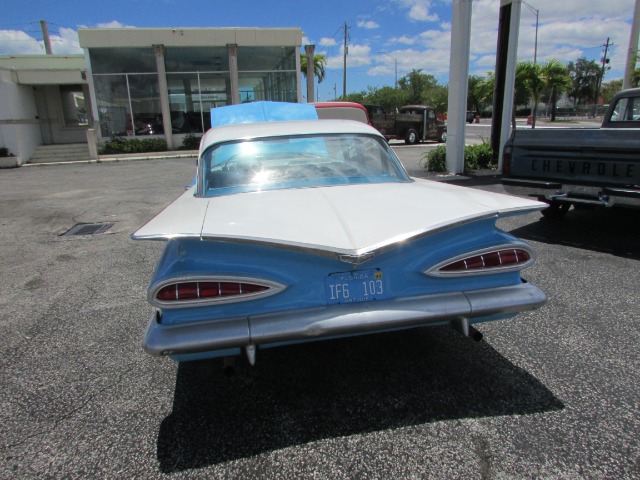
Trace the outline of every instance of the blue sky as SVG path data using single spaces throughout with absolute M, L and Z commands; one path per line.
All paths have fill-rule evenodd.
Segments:
M 156 0 L 102 1 L 70 0 L 25 1 L 7 0 L 0 21 L 0 54 L 44 53 L 39 20 L 44 19 L 48 22 L 54 53 L 81 53 L 76 37 L 78 27 L 300 27 L 304 33 L 304 42 L 316 44 L 316 51 L 328 55 L 327 76 L 318 88 L 320 100 L 333 99 L 334 89 L 341 95 L 343 69 L 342 62 L 344 23 L 348 26 L 347 92 L 394 84 L 396 64 L 399 78 L 415 68 L 434 75 L 443 84 L 448 80 L 452 0 L 322 0 L 318 1 L 252 0 Z M 523 2 L 518 51 L 519 60 L 533 60 L 535 40 L 536 9 L 539 15 L 537 56 L 539 63 L 554 57 L 564 63 L 582 56 L 599 62 L 608 36 L 613 44 L 609 52 L 611 70 L 606 73 L 605 81 L 622 77 L 627 54 L 634 0 L 533 0 Z M 494 69 L 499 0 L 473 0 L 470 74 L 483 75 Z

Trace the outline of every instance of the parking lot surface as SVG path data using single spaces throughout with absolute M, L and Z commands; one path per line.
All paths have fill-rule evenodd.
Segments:
M 640 221 L 638 212 L 571 211 L 564 220 L 549 223 L 538 214 L 500 220 L 500 227 L 532 243 L 540 258 L 524 275 L 547 293 L 550 301 L 541 309 L 511 319 L 478 326 L 485 338 L 479 344 L 445 328 L 420 329 L 259 351 L 255 368 L 240 365 L 233 376 L 224 373 L 221 360 L 178 364 L 144 354 L 140 341 L 152 309 L 146 302 L 146 286 L 162 248 L 162 243 L 130 241 L 129 235 L 177 197 L 195 173 L 193 159 L 43 166 L 0 171 L 0 478 L 256 478 L 377 479 L 410 478 L 519 479 L 640 478 Z M 106 233 L 90 236 L 60 236 L 77 223 L 114 222 Z M 495 177 L 461 179 L 471 187 L 502 191 Z M 401 157 L 413 149 L 397 149 Z

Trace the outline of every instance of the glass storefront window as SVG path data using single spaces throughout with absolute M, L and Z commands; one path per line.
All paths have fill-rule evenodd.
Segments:
M 206 132 L 211 126 L 210 116 L 211 108 L 216 108 L 230 104 L 229 99 L 231 96 L 229 74 L 202 73 L 200 78 L 203 124 L 203 132 Z
M 164 135 L 160 96 L 154 47 L 142 48 L 90 48 L 89 53 L 94 82 L 97 106 L 102 137 L 137 135 Z M 164 54 L 172 128 L 173 134 L 202 133 L 210 128 L 210 109 L 230 104 L 232 98 L 228 48 L 224 47 L 165 47 Z M 242 102 L 263 100 L 297 102 L 297 80 L 296 61 L 298 53 L 296 47 L 239 47 L 237 56 L 239 75 L 240 98 Z M 73 119 L 70 97 L 65 118 Z
M 152 47 L 146 47 L 144 48 L 93 48 L 89 49 L 89 53 L 91 64 L 93 74 L 134 73 L 149 73 L 156 72 L 156 58 Z
M 164 133 L 162 118 L 162 113 L 157 74 L 148 74 L 146 75 L 128 75 L 129 88 L 133 118 L 135 135 L 158 135 Z
M 210 126 L 210 109 L 227 105 L 229 85 L 228 74 L 204 73 L 168 73 L 167 78 L 169 94 L 173 133 L 204 133 Z
M 227 47 L 165 47 L 165 68 L 167 72 L 229 72 L 229 66 Z
M 261 72 L 245 73 L 239 72 L 239 78 L 240 100 L 242 103 L 252 101 L 268 101 L 297 102 L 297 80 L 295 72 Z
M 238 59 L 240 102 L 265 100 L 270 101 L 297 102 L 296 48 L 292 47 L 243 47 L 238 49 Z
M 296 51 L 295 47 L 238 47 L 238 71 L 263 71 L 286 70 L 296 70 Z
M 97 106 L 102 137 L 122 136 L 127 134 L 128 126 L 130 123 L 131 116 L 127 85 L 127 80 L 125 75 L 94 75 L 94 82 Z

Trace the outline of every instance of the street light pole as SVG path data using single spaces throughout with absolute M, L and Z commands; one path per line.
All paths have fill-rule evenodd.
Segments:
M 535 8 L 531 5 L 524 1 L 522 1 L 523 4 L 528 7 L 528 8 L 531 12 L 535 14 L 536 18 L 535 36 L 534 49 L 534 58 L 533 62 L 535 66 L 537 63 L 537 50 L 538 38 L 539 16 L 539 10 Z
M 392 56 L 389 54 L 385 52 L 379 51 L 378 53 L 385 55 L 393 59 L 394 60 L 395 74 L 395 89 L 399 88 L 398 87 L 398 73 L 397 62 L 397 58 Z

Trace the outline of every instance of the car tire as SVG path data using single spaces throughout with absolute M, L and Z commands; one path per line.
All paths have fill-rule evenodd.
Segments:
M 408 145 L 412 145 L 417 144 L 419 140 L 417 131 L 414 129 L 409 129 L 406 134 L 405 137 L 405 143 Z
M 447 131 L 445 130 L 440 134 L 440 138 L 439 139 L 441 143 L 446 143 L 447 137 Z
M 541 211 L 542 215 L 546 218 L 551 219 L 558 219 L 563 217 L 567 213 L 571 206 L 571 203 L 559 202 L 551 202 L 549 206 Z

